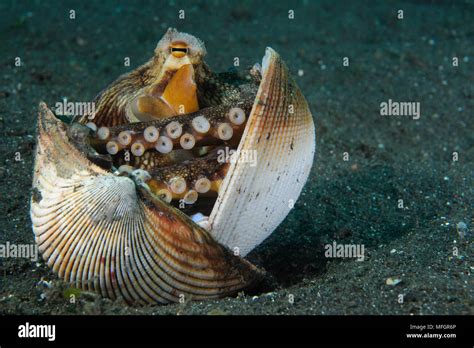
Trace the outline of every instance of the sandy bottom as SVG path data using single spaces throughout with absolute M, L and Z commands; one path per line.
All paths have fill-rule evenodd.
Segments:
M 81 293 L 75 304 L 68 303 L 69 292 L 41 261 L 7 258 L 0 261 L 0 313 L 33 314 L 105 313 L 110 314 L 473 314 L 472 255 L 474 144 L 473 128 L 474 84 L 472 64 L 474 60 L 473 31 L 474 2 L 470 1 L 439 2 L 406 1 L 399 4 L 365 1 L 335 3 L 331 1 L 271 4 L 265 1 L 215 5 L 204 1 L 178 6 L 173 2 L 161 8 L 153 4 L 116 6 L 115 2 L 82 3 L 75 6 L 19 4 L 13 1 L 0 3 L 0 46 L 2 70 L 0 88 L 0 212 L 0 243 L 33 243 L 29 207 L 37 105 L 41 99 L 52 105 L 66 97 L 72 101 L 87 101 L 116 77 L 147 60 L 159 39 L 170 25 L 191 33 L 205 41 L 208 52 L 208 62 L 217 72 L 230 68 L 238 55 L 242 69 L 260 60 L 266 46 L 272 46 L 284 58 L 308 100 L 315 119 L 317 135 L 317 155 L 309 181 L 290 215 L 267 240 L 247 257 L 270 274 L 270 288 L 263 293 L 241 294 L 236 298 L 162 306 L 134 308 L 87 293 Z M 380 115 L 380 103 L 388 100 L 420 102 L 420 119 Z M 366 260 L 329 259 L 324 256 L 324 246 L 333 243 L 364 244 Z M 42 279 L 53 281 L 50 289 L 37 283 Z M 178 21 L 177 14 L 182 7 L 187 19 Z M 69 9 L 76 10 L 76 20 L 68 19 Z M 396 19 L 398 9 L 404 9 L 404 20 Z M 295 10 L 295 20 L 288 20 L 288 9 Z M 124 57 L 130 57 L 131 67 L 123 67 Z M 349 57 L 350 67 L 343 67 L 342 57 Z M 15 68 L 14 57 L 20 57 L 23 65 Z M 459 57 L 459 66 L 453 68 L 452 57 Z M 461 221 L 468 229 L 460 231 L 456 227 Z M 388 277 L 399 284 L 386 285 Z M 453 152 L 458 152 L 459 160 L 453 162 Z M 345 151 L 350 155 L 346 162 L 343 158 Z

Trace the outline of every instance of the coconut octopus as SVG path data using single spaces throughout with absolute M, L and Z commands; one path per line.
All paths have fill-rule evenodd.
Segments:
M 129 304 L 152 304 L 216 298 L 232 295 L 255 286 L 263 279 L 266 273 L 243 258 L 273 232 L 291 210 L 309 175 L 315 151 L 315 133 L 313 119 L 305 99 L 279 55 L 268 47 L 263 60 L 246 72 L 213 73 L 203 60 L 206 52 L 203 42 L 191 35 L 170 28 L 159 42 L 152 57 L 147 63 L 120 77 L 94 98 L 95 113 L 77 116 L 71 123 L 62 122 L 43 102 L 39 108 L 38 130 L 31 205 L 31 218 L 36 242 L 45 261 L 59 277 L 72 286 L 113 299 L 122 298 Z

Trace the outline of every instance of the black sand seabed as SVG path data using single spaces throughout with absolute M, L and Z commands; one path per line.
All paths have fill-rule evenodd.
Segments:
M 127 4 L 112 1 L 58 3 L 2 1 L 0 5 L 0 139 L 1 153 L 0 176 L 0 243 L 33 243 L 29 215 L 29 203 L 37 106 L 42 99 L 51 106 L 65 97 L 72 101 L 87 101 L 116 77 L 147 60 L 166 29 L 171 26 L 193 34 L 205 41 L 208 52 L 207 62 L 218 72 L 231 68 L 235 56 L 239 56 L 242 69 L 260 60 L 267 45 L 276 49 L 286 61 L 307 99 L 315 119 L 317 135 L 317 155 L 309 181 L 290 215 L 266 241 L 248 256 L 251 261 L 266 269 L 273 276 L 274 287 L 270 292 L 202 303 L 136 308 L 84 293 L 74 305 L 64 297 L 64 287 L 42 262 L 11 258 L 2 259 L 0 265 L 0 313 L 21 314 L 107 313 L 114 314 L 473 314 L 472 257 L 473 253 L 474 93 L 474 1 L 349 1 L 258 2 L 176 1 Z M 324 244 L 334 242 L 365 244 L 366 261 L 360 262 L 350 259 L 328 259 L 324 257 Z M 380 116 L 380 103 L 388 100 L 421 102 L 421 118 Z M 42 277 L 53 282 L 52 290 L 36 285 Z M 398 285 L 386 285 L 388 277 L 402 279 Z M 123 57 L 131 57 L 131 68 L 123 67 Z M 397 9 L 404 9 L 404 20 L 396 20 Z M 350 67 L 343 67 L 341 59 L 346 56 L 350 58 Z M 468 225 L 460 234 L 456 226 L 460 221 Z M 179 9 L 185 9 L 186 20 L 178 20 Z M 76 10 L 76 20 L 68 19 L 69 9 Z M 14 67 L 14 57 L 21 57 L 22 67 Z M 288 20 L 288 9 L 295 10 L 295 20 Z M 453 56 L 459 57 L 459 67 L 452 67 Z M 404 200 L 404 209 L 397 208 L 399 198 Z M 453 152 L 459 152 L 459 161 L 453 162 Z M 349 152 L 349 161 L 343 161 L 343 152 Z M 21 153 L 21 161 L 15 161 L 16 152 Z

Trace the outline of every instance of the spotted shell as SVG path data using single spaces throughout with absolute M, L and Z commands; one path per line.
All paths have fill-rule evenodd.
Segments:
M 291 210 L 292 204 L 298 197 L 309 174 L 315 150 L 314 124 L 307 103 L 278 54 L 268 47 L 262 63 L 262 79 L 237 152 L 256 151 L 256 165 L 245 161 L 233 161 L 223 182 L 209 220 L 211 228 L 209 233 L 196 224 L 186 215 L 154 195 L 144 182 L 110 172 L 90 159 L 92 155 L 71 128 L 59 121 L 43 102 L 39 105 L 38 136 L 31 203 L 31 218 L 36 241 L 46 262 L 60 278 L 75 287 L 96 292 L 113 299 L 121 297 L 131 304 L 148 304 L 177 302 L 181 300 L 199 300 L 228 296 L 258 284 L 266 273 L 242 258 L 270 235 Z

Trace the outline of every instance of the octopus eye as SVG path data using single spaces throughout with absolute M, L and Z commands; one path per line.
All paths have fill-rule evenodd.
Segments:
M 170 48 L 170 52 L 173 56 L 177 58 L 181 58 L 185 56 L 189 51 L 189 49 L 186 44 L 181 42 L 176 42 L 178 43 L 173 43 Z

